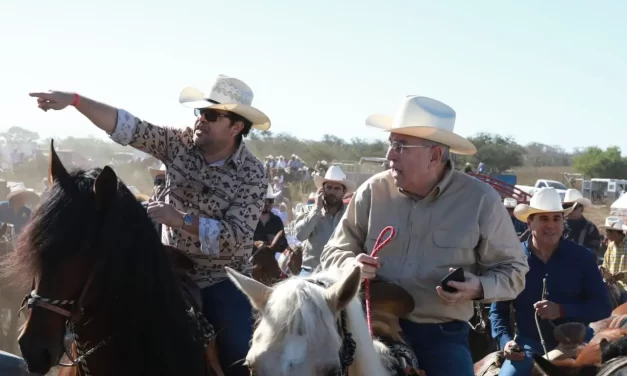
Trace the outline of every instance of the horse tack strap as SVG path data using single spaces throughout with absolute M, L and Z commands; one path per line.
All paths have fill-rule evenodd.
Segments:
M 627 315 L 621 315 L 613 317 L 613 318 L 608 326 L 608 330 L 609 329 L 623 328 L 627 323 Z
M 377 239 L 373 247 L 373 250 L 370 256 L 374 258 L 382 248 L 386 246 L 394 237 L 397 231 L 391 226 L 387 226 L 382 230 Z M 370 282 L 367 278 L 364 282 L 365 292 L 364 290 L 365 296 L 366 316 L 369 332 L 372 337 L 371 305 L 370 307 Z
M 58 306 L 71 306 L 76 302 L 73 300 L 54 300 L 42 297 L 38 295 L 35 291 L 31 291 L 30 295 L 27 298 L 27 306 L 38 306 L 56 313 L 62 316 L 69 318 L 72 316 L 72 312 L 68 310 L 64 309 Z
M 608 376 L 612 375 L 617 371 L 627 366 L 627 356 L 619 356 L 621 357 L 614 358 L 605 363 L 597 374 L 597 376 Z

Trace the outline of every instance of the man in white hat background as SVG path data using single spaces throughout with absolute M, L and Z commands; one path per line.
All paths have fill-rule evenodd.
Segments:
M 252 316 L 250 302 L 227 277 L 224 265 L 244 273 L 249 273 L 254 231 L 260 216 L 268 185 L 268 179 L 262 163 L 252 154 L 243 141 L 252 128 L 264 131 L 270 128 L 270 120 L 263 112 L 252 106 L 253 93 L 250 87 L 237 78 L 219 75 L 208 93 L 187 86 L 179 95 L 179 103 L 194 110 L 195 120 L 193 126 L 182 129 L 155 125 L 134 116 L 128 112 L 73 93 L 56 91 L 31 93 L 42 110 L 60 110 L 72 105 L 119 144 L 131 146 L 151 155 L 165 164 L 169 191 L 164 200 L 149 203 L 148 214 L 152 219 L 165 225 L 162 238 L 168 245 L 178 248 L 193 260 L 195 267 L 189 277 L 201 287 L 206 317 L 217 328 L 220 363 L 228 375 L 248 375 L 248 371 L 240 360 L 246 357 L 252 335 Z
M 534 365 L 532 353 L 545 354 L 536 323 L 536 314 L 539 318 L 540 330 L 546 344 L 546 351 L 552 351 L 557 345 L 553 332 L 555 327 L 568 322 L 579 322 L 587 327 L 586 340 L 590 340 L 594 334 L 588 324 L 609 317 L 611 309 L 606 289 L 598 270 L 595 256 L 585 248 L 571 241 L 563 238 L 565 216 L 572 212 L 573 208 L 563 208 L 559 193 L 553 188 L 541 188 L 531 199 L 529 204 L 518 204 L 514 211 L 515 216 L 520 220 L 527 223 L 531 232 L 531 238 L 521 244 L 528 261 L 529 271 L 525 277 L 525 289 L 513 300 L 493 303 L 490 310 L 490 321 L 492 329 L 492 336 L 498 341 L 507 359 L 502 366 L 499 375 L 504 376 L 530 376 Z M 515 311 L 516 332 L 514 337 L 510 330 L 511 306 Z M 546 285 L 546 295 L 542 292 Z
M 619 283 L 620 291 L 620 304 L 627 302 L 627 242 L 625 239 L 625 231 L 627 231 L 627 227 L 624 223 L 622 217 L 607 217 L 603 227 L 607 237 L 610 241 L 603 258 L 603 263 L 599 268 L 603 277 L 606 281 Z
M 528 227 L 526 223 L 518 220 L 514 214 L 514 210 L 518 203 L 516 199 L 512 198 L 504 198 L 503 203 L 509 214 L 516 232 L 519 237 L 527 231 Z
M 299 242 L 303 242 L 302 274 L 309 274 L 320 266 L 320 257 L 323 249 L 336 227 L 346 208 L 343 201 L 344 196 L 351 193 L 356 189 L 353 181 L 348 180 L 345 174 L 339 166 L 331 166 L 327 171 L 324 177 L 318 175 L 314 175 L 314 183 L 317 188 L 317 195 L 314 202 L 313 209 L 297 218 L 294 225 L 295 236 Z
M 6 201 L 0 202 L 0 222 L 12 224 L 13 226 L 14 235 L 18 235 L 30 219 L 31 211 L 27 206 L 36 204 L 39 200 L 39 195 L 30 189 L 27 189 L 24 183 L 15 183 L 9 187 L 10 191 L 6 197 Z
M 265 243 L 270 244 L 278 233 L 284 230 L 284 225 L 282 219 L 273 212 L 272 210 L 277 194 L 273 191 L 272 187 L 268 187 L 261 213 L 260 218 L 256 226 L 253 238 L 254 241 L 261 241 Z
M 323 268 L 360 266 L 363 279 L 377 277 L 401 286 L 411 294 L 416 304 L 414 311 L 400 322 L 404 334 L 416 355 L 420 366 L 428 376 L 474 376 L 471 354 L 468 343 L 468 321 L 474 314 L 474 302 L 488 303 L 515 298 L 524 287 L 524 277 L 528 267 L 518 239 L 499 195 L 494 189 L 474 178 L 454 169 L 449 153 L 469 155 L 476 154 L 476 148 L 471 142 L 454 133 L 456 113 L 449 105 L 427 97 L 406 96 L 395 116 L 375 115 L 369 116 L 365 123 L 390 133 L 387 157 L 391 169 L 374 175 L 357 189 L 335 231 L 322 251 L 321 262 Z M 395 227 L 396 235 L 376 257 L 370 256 L 377 238 L 386 226 Z M 464 267 L 466 282 L 449 282 L 448 286 L 458 291 L 445 292 L 440 285 L 442 279 L 454 269 Z
M 585 208 L 590 207 L 592 203 L 589 199 L 584 197 L 581 192 L 575 189 L 568 189 L 564 195 L 563 204 L 563 208 L 574 208 L 566 218 L 566 227 L 564 233 L 565 238 L 574 241 L 574 242 L 587 248 L 600 258 L 602 258 L 601 249 L 601 236 L 596 225 L 587 219 L 583 215 Z

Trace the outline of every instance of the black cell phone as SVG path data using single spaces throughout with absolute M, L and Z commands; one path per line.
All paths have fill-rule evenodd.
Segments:
M 446 284 L 450 281 L 462 282 L 465 282 L 464 271 L 462 267 L 459 267 L 442 279 L 441 284 L 442 289 L 447 292 L 452 293 L 457 292 L 458 290 Z

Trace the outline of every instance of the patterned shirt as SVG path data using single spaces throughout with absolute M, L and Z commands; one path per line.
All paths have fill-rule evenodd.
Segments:
M 199 236 L 193 235 L 179 228 L 171 228 L 163 226 L 162 241 L 183 251 L 196 264 L 190 278 L 203 288 L 228 279 L 224 267 L 228 266 L 242 273 L 248 273 L 252 270 L 249 261 L 253 244 L 253 234 L 261 213 L 263 202 L 268 186 L 268 179 L 262 164 L 248 149 L 243 142 L 231 156 L 222 161 L 211 164 L 206 163 L 201 152 L 193 143 L 193 130 L 189 127 L 184 129 L 156 126 L 140 119 L 119 108 L 115 131 L 109 136 L 117 143 L 130 146 L 147 153 L 162 161 L 166 167 L 166 187 L 169 191 L 164 200 L 178 210 L 199 217 Z
M 624 240 L 617 245 L 615 241 L 610 242 L 604 256 L 603 267 L 607 269 L 612 275 L 614 275 L 620 272 L 627 272 L 627 239 L 622 239 Z M 627 289 L 627 284 L 623 281 L 618 281 L 623 288 Z

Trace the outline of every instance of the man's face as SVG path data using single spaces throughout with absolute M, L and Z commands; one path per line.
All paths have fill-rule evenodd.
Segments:
M 196 110 L 197 120 L 195 124 L 193 141 L 195 145 L 201 149 L 222 149 L 224 145 L 228 145 L 233 142 L 234 137 L 242 130 L 244 124 L 240 121 L 232 121 L 235 115 L 227 111 L 210 109 Z
M 397 187 L 411 192 L 417 188 L 421 189 L 424 184 L 424 177 L 428 175 L 430 170 L 434 168 L 439 162 L 439 158 L 441 155 L 441 149 L 437 146 L 431 146 L 428 141 L 414 137 L 392 133 L 389 138 L 390 144 L 386 157 L 390 163 L 390 167 Z
M 532 216 L 528 221 L 528 226 L 536 240 L 543 244 L 554 245 L 558 244 L 562 236 L 564 229 L 564 217 L 563 213 L 540 213 Z
M 17 194 L 16 196 L 12 197 L 10 201 L 13 206 L 17 208 L 19 208 L 23 206 L 25 206 L 26 200 L 26 198 L 24 194 Z
M 265 214 L 269 213 L 272 209 L 274 203 L 274 199 L 266 199 L 265 198 L 264 203 L 262 210 L 262 213 Z
M 324 189 L 324 197 L 325 201 L 328 206 L 332 207 L 336 206 L 340 204 L 343 198 L 346 190 L 343 184 L 332 182 L 326 182 L 323 187 Z
M 609 240 L 612 241 L 619 243 L 623 240 L 625 236 L 623 231 L 618 230 L 606 229 L 606 234 Z
M 567 219 L 576 220 L 581 219 L 583 215 L 583 210 L 584 210 L 582 205 L 575 205 L 575 203 L 566 203 L 562 205 L 565 209 L 570 207 L 575 206 L 575 209 L 570 212 L 567 217 Z

